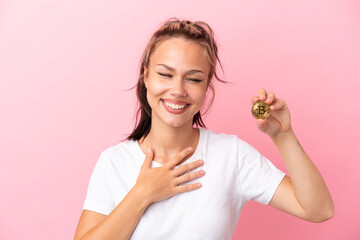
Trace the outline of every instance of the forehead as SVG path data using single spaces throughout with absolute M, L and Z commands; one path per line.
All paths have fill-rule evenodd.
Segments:
M 193 41 L 180 38 L 170 38 L 159 43 L 151 57 L 151 65 L 155 66 L 159 63 L 167 64 L 172 66 L 176 69 L 182 70 L 183 69 L 198 67 L 207 72 L 209 65 L 205 48 L 199 44 Z

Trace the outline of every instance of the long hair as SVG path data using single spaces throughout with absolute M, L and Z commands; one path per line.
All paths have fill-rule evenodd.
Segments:
M 208 78 L 208 86 L 212 92 L 212 98 L 209 107 L 213 104 L 215 94 L 214 87 L 211 80 L 214 76 L 219 81 L 224 83 L 228 82 L 219 78 L 216 72 L 216 62 L 218 61 L 223 71 L 221 63 L 218 57 L 218 51 L 216 43 L 213 36 L 213 32 L 211 28 L 207 23 L 200 21 L 179 20 L 178 18 L 170 18 L 153 34 L 142 55 L 140 71 L 137 84 L 136 86 L 137 98 L 139 102 L 139 107 L 136 113 L 136 118 L 134 130 L 125 140 L 138 140 L 147 136 L 150 131 L 151 125 L 151 108 L 147 100 L 147 90 L 144 81 L 144 73 L 145 69 L 149 69 L 149 64 L 151 55 L 159 44 L 163 41 L 173 37 L 182 37 L 188 40 L 194 41 L 204 47 L 207 59 L 210 64 L 210 68 Z M 201 127 L 206 128 L 201 116 L 202 115 L 199 110 L 193 117 L 192 124 Z M 206 114 L 209 108 L 203 113 Z M 146 71 L 147 76 L 149 71 Z

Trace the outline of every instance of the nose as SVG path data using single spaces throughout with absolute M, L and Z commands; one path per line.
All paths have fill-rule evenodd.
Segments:
M 181 97 L 185 97 L 187 96 L 187 92 L 184 86 L 184 82 L 183 80 L 178 78 L 173 80 L 173 84 L 171 88 L 171 94 L 174 96 Z

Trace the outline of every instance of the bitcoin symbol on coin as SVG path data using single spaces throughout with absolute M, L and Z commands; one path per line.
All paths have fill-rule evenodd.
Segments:
M 269 117 L 270 115 L 270 105 L 265 102 L 260 100 L 254 103 L 251 110 L 252 114 L 256 119 L 260 118 L 265 119 Z

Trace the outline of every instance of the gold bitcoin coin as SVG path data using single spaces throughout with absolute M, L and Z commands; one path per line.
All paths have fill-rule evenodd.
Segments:
M 260 118 L 265 119 L 269 117 L 271 109 L 270 110 L 270 105 L 265 102 L 261 100 L 254 103 L 251 110 L 252 114 L 256 119 Z

